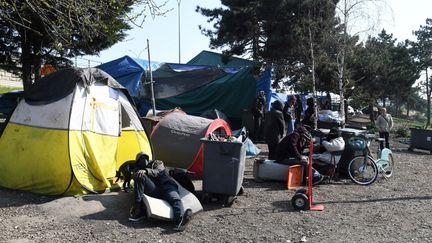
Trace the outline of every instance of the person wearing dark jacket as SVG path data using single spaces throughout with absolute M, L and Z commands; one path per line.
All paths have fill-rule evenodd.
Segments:
M 262 141 L 263 139 L 263 126 L 265 115 L 267 103 L 266 102 L 265 92 L 264 91 L 260 91 L 254 102 L 254 104 L 252 108 L 252 112 L 254 119 L 254 128 L 253 139 L 256 141 Z
M 312 98 L 308 98 L 306 104 L 307 102 L 307 107 L 304 113 L 304 117 L 301 123 L 310 127 L 314 127 L 315 112 L 315 108 L 314 99 Z
M 136 157 L 136 165 L 135 163 L 136 170 L 134 174 L 134 196 L 135 200 L 130 212 L 129 220 L 133 222 L 138 222 L 146 219 L 147 215 L 147 210 L 143 200 L 144 200 L 144 194 L 157 198 L 161 198 L 167 201 L 171 206 L 173 210 L 175 226 L 174 230 L 181 231 L 185 229 L 187 223 L 191 220 L 192 214 L 191 209 L 186 209 L 182 215 L 183 205 L 178 192 L 178 185 L 172 177 L 168 173 L 162 161 L 158 160 L 154 160 L 150 161 L 148 155 L 142 152 L 139 152 Z
M 276 163 L 280 163 L 290 165 L 302 165 L 303 169 L 303 175 L 304 181 L 306 178 L 308 161 L 308 157 L 303 154 L 304 149 L 308 146 L 312 138 L 310 131 L 309 133 L 310 128 L 303 125 L 300 125 L 294 132 L 286 136 L 282 139 L 277 147 L 276 152 Z M 313 182 L 315 186 L 325 178 L 317 171 L 313 169 Z
M 268 146 L 269 153 L 267 159 L 272 160 L 276 159 L 276 149 L 280 141 L 283 136 L 285 128 L 284 121 L 283 112 L 282 114 L 283 106 L 283 102 L 277 100 L 272 103 L 272 107 L 270 111 L 266 113 L 266 118 L 264 123 L 265 135 L 265 140 Z

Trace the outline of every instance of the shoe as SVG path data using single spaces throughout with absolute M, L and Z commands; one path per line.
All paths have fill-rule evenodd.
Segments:
M 187 209 L 184 213 L 183 216 L 181 216 L 177 223 L 176 228 L 175 226 L 174 230 L 179 231 L 184 231 L 186 227 L 186 226 L 190 221 L 192 218 L 192 211 L 191 209 Z
M 135 203 L 131 208 L 130 212 L 129 221 L 134 222 L 139 222 L 143 221 L 147 219 L 147 211 L 145 206 L 142 201 L 141 203 Z
M 318 185 L 320 183 L 324 180 L 324 176 L 320 175 L 321 176 L 314 176 L 312 179 L 312 185 L 315 186 L 313 185 Z

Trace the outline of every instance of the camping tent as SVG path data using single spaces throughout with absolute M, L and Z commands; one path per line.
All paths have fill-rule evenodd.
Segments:
M 114 177 L 116 170 L 125 161 L 134 159 L 137 152 L 144 151 L 152 158 L 152 151 L 149 141 L 127 91 L 111 77 L 99 69 L 65 69 L 53 73 L 39 80 L 25 92 L 25 99 L 21 100 L 12 115 L 0 139 L 0 147 L 2 151 L 0 155 L 0 186 L 8 188 L 26 190 L 42 194 L 57 195 L 72 195 L 93 192 L 104 192 L 110 185 L 108 178 Z
M 160 160 L 164 161 L 165 165 L 171 167 L 187 169 L 194 173 L 195 178 L 199 178 L 202 176 L 203 168 L 203 146 L 201 143 L 200 139 L 206 137 L 211 133 L 216 132 L 227 135 L 231 135 L 232 133 L 231 129 L 225 121 L 221 119 L 210 119 L 188 115 L 180 110 L 174 110 L 174 111 L 167 113 L 158 123 L 153 130 L 151 136 L 151 140 L 156 158 Z

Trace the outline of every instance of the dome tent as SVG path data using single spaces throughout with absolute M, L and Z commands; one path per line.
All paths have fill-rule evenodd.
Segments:
M 225 135 L 230 136 L 232 132 L 228 124 L 223 119 L 217 119 L 213 120 L 201 117 L 188 115 L 180 110 L 176 109 L 171 112 L 167 113 L 157 125 L 153 129 L 150 139 L 152 143 L 154 154 L 156 159 L 164 161 L 165 165 L 170 167 L 187 169 L 194 174 L 194 178 L 201 178 L 203 170 L 203 148 L 200 139 L 205 137 L 214 132 L 218 132 Z
M 107 179 L 115 176 L 116 171 L 124 161 L 134 159 L 136 154 L 140 151 L 144 151 L 152 158 L 152 151 L 149 141 L 127 90 L 106 73 L 98 69 L 75 69 L 71 68 L 57 71 L 39 80 L 24 92 L 25 99 L 21 100 L 12 115 L 0 139 L 0 170 L 2 174 L 0 178 L 0 185 L 7 188 L 25 190 L 48 195 L 74 195 L 92 192 L 97 193 L 104 192 L 111 185 Z

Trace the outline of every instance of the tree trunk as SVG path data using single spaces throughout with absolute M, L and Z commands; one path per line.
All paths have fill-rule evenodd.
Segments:
M 315 63 L 314 54 L 312 34 L 311 32 L 310 25 L 308 29 L 309 31 L 310 50 L 312 65 L 312 76 L 313 88 L 314 106 L 314 129 L 317 129 L 318 118 L 317 101 L 316 89 L 315 70 Z
M 370 115 L 369 113 L 370 120 L 373 124 L 375 121 L 375 116 L 373 108 L 374 107 L 372 103 L 369 103 L 369 107 Z
M 33 44 L 33 52 L 32 61 L 34 69 L 35 81 L 39 80 L 41 77 L 41 68 L 42 62 L 41 57 L 42 43 L 38 40 L 36 40 Z
M 426 69 L 426 85 L 427 103 L 427 122 L 425 126 L 425 128 L 428 128 L 430 126 L 430 122 L 431 104 L 431 93 L 429 84 L 428 69 L 427 67 Z
M 25 31 L 24 33 L 21 33 L 21 50 L 22 72 L 22 76 L 23 86 L 24 90 L 31 86 L 32 82 L 31 75 L 31 64 L 32 66 L 31 57 L 31 46 L 30 44 L 26 39 Z
M 394 115 L 395 117 L 399 117 L 399 113 L 398 115 L 399 109 L 399 98 L 396 98 L 395 105 L 395 114 Z
M 406 115 L 408 119 L 409 117 L 410 107 L 408 102 L 407 104 L 407 110 Z

